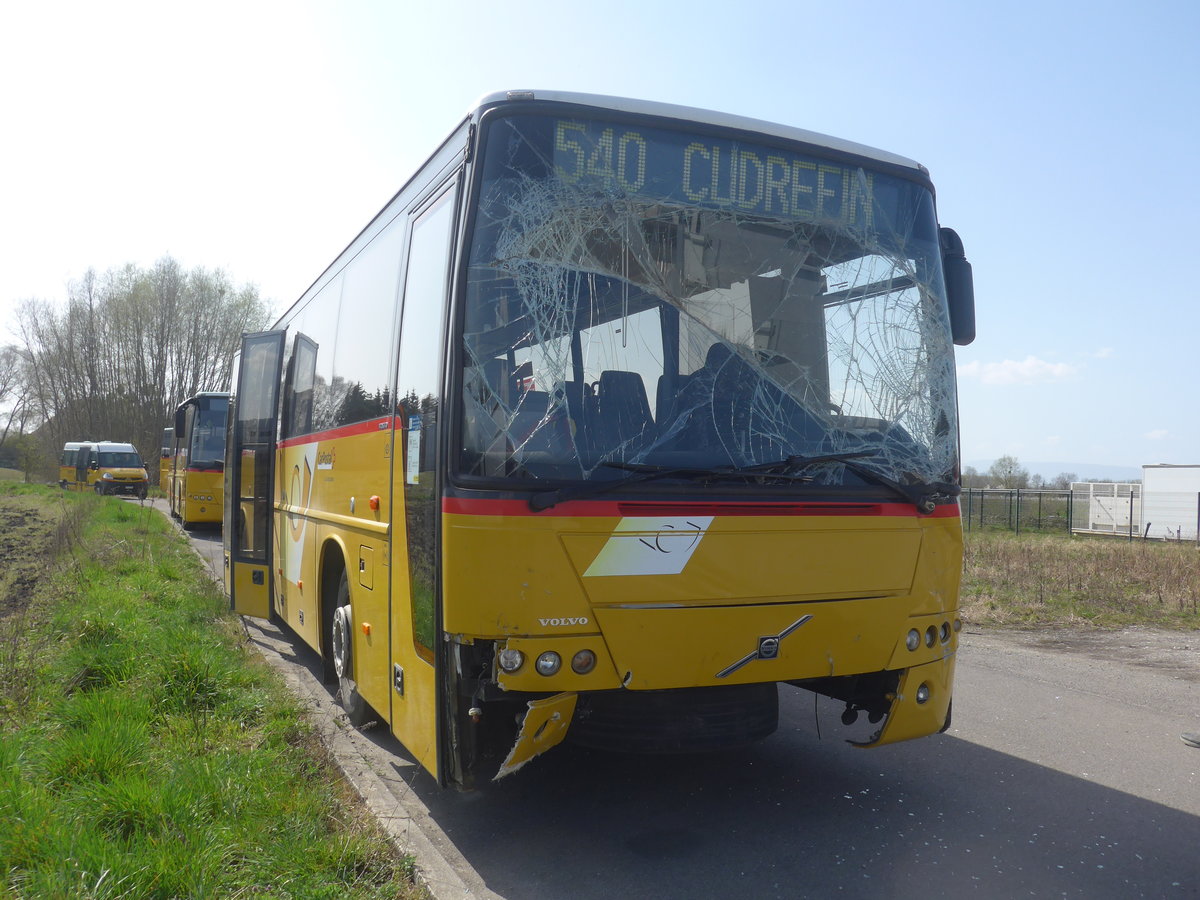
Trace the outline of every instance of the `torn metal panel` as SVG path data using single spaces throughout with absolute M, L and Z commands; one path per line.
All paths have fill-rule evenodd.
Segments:
M 600 481 L 629 477 L 622 465 L 745 469 L 792 457 L 856 456 L 857 467 L 831 458 L 804 471 L 805 480 L 822 486 L 871 484 L 862 467 L 903 485 L 953 481 L 957 463 L 954 365 L 932 193 L 926 186 L 888 174 L 787 151 L 657 131 L 528 115 L 495 126 L 485 154 L 480 212 L 471 246 L 465 328 L 463 469 L 470 474 L 534 481 Z
M 573 715 L 578 695 L 574 693 L 564 693 L 528 703 L 528 710 L 521 725 L 515 743 L 496 774 L 495 779 L 511 774 L 537 756 L 558 745 L 565 737 Z

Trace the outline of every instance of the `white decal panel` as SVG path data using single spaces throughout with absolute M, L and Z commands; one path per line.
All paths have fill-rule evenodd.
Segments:
M 284 576 L 289 582 L 296 583 L 300 582 L 303 565 L 304 540 L 307 527 L 307 517 L 288 512 L 286 519 L 285 536 L 281 542 Z M 312 444 L 304 448 L 301 460 L 293 466 L 288 481 L 288 492 L 284 499 L 286 503 L 296 508 L 307 510 L 311 503 L 314 468 L 317 462 L 317 444 Z
M 629 517 L 621 519 L 613 533 L 590 566 L 584 573 L 584 577 L 627 575 L 676 575 L 681 573 L 691 558 L 714 518 L 710 516 L 691 517 Z

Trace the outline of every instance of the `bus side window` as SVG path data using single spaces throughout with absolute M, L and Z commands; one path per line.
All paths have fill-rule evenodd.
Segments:
M 283 438 L 309 433 L 312 429 L 314 388 L 317 357 L 317 344 L 304 335 L 297 333 L 289 366 L 284 404 L 285 408 Z

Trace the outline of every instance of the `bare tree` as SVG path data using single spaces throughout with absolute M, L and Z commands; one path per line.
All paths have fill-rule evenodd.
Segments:
M 267 310 L 253 285 L 236 288 L 223 271 L 198 268 L 186 273 L 176 260 L 166 256 L 147 271 L 130 264 L 98 276 L 90 270 L 69 288 L 66 308 L 60 311 L 43 301 L 28 301 L 18 309 L 18 325 L 23 343 L 23 375 L 30 414 L 43 422 L 43 451 L 54 455 L 66 440 L 126 440 L 135 443 L 146 458 L 157 459 L 161 433 L 179 402 L 200 390 L 226 390 L 231 363 L 243 331 L 259 330 L 266 322 Z
M 1012 489 L 1026 488 L 1029 484 L 1029 474 L 1027 470 L 1019 465 L 1019 461 L 1015 456 L 1005 455 L 994 461 L 988 471 L 992 486 L 1001 488 Z

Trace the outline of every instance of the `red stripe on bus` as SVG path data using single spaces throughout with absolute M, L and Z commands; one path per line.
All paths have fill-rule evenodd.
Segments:
M 753 503 L 742 501 L 719 502 L 707 501 L 670 501 L 584 500 L 564 501 L 545 511 L 533 511 L 525 500 L 445 497 L 441 509 L 447 514 L 500 516 L 617 517 L 685 515 L 741 516 L 862 516 L 913 517 L 917 514 L 913 505 L 901 503 L 809 502 L 783 503 L 775 502 Z M 958 518 L 959 513 L 957 504 L 939 505 L 930 516 Z
M 357 423 L 323 431 L 297 436 L 279 441 L 277 447 L 284 448 L 331 440 L 365 434 L 392 430 L 392 423 L 395 417 L 390 416 Z

